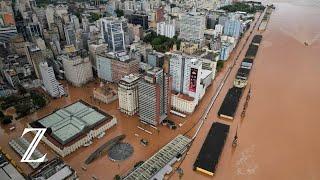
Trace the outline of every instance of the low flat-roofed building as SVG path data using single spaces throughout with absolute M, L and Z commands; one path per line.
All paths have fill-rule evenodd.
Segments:
M 177 161 L 178 161 L 181 156 L 186 150 L 188 145 L 191 141 L 192 140 L 187 137 L 182 135 L 179 135 L 171 141 L 162 148 L 156 153 L 137 168 L 135 169 L 122 179 L 127 180 L 134 180 L 138 179 L 140 180 L 159 179 L 163 179 L 165 174 L 170 173 L 172 170 L 171 164 L 172 165 Z
M 173 109 L 180 112 L 185 113 L 189 113 L 187 114 L 193 113 L 197 105 L 197 102 L 194 98 L 184 94 L 180 93 L 174 93 L 173 91 L 171 98 L 171 103 L 172 109 Z
M 63 180 L 73 180 L 78 178 L 75 170 L 72 169 L 69 165 L 65 164 L 62 160 L 58 158 L 55 158 L 48 162 L 44 165 L 37 169 L 29 175 L 29 179 L 34 180 L 58 180 L 56 179 Z
M 25 180 L 25 178 L 24 177 L 14 165 L 14 163 L 9 161 L 1 151 L 1 147 L 0 150 L 0 179 L 3 180 Z
M 89 142 L 94 138 L 98 136 L 106 130 L 114 126 L 117 122 L 116 118 L 85 102 L 81 100 L 58 110 L 42 118 L 31 123 L 30 124 L 31 127 L 42 128 L 47 128 L 47 131 L 45 135 L 42 139 L 44 142 L 60 155 L 63 157 L 73 152 L 77 149 Z
M 18 138 L 10 140 L 9 142 L 10 148 L 11 146 L 14 150 L 16 152 L 22 157 L 24 156 L 25 152 L 26 152 L 28 147 L 30 146 L 30 142 L 26 140 L 26 139 L 22 137 L 18 137 Z M 43 157 L 44 155 L 36 149 L 35 149 L 33 153 L 30 158 L 34 160 L 38 159 Z M 42 164 L 39 162 L 28 162 L 29 165 L 34 169 L 40 166 Z M 46 159 L 45 157 L 44 161 L 48 161 L 47 157 Z
M 112 84 L 101 84 L 101 86 L 97 88 L 94 88 L 93 93 L 93 97 L 98 100 L 102 102 L 107 104 L 112 102 L 118 99 L 118 94 L 115 86 L 114 88 Z

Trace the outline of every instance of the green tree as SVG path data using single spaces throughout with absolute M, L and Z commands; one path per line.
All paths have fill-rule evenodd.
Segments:
M 117 17 L 121 17 L 124 16 L 124 11 L 120 9 L 116 9 L 115 12 L 117 15 Z
M 0 112 L 0 119 L 4 118 L 5 115 L 4 114 L 1 110 Z
M 120 175 L 116 174 L 118 175 L 115 175 L 114 180 L 121 180 L 121 179 Z
M 31 94 L 31 98 L 34 105 L 40 108 L 45 106 L 46 105 L 46 101 L 44 97 L 41 95 L 35 92 L 32 92 Z
M 224 65 L 224 61 L 220 60 L 217 62 L 217 67 L 216 68 L 218 72 L 222 69 Z
M 101 14 L 93 13 L 91 13 L 90 16 L 90 20 L 88 21 L 93 22 L 94 22 L 98 20 L 102 17 Z
M 29 114 L 31 109 L 31 105 L 27 103 L 26 104 L 22 103 L 24 104 L 19 104 L 15 105 L 16 112 L 18 115 L 19 116 L 25 116 Z
M 4 124 L 10 124 L 12 121 L 13 117 L 11 116 L 5 116 L 1 119 L 1 123 Z

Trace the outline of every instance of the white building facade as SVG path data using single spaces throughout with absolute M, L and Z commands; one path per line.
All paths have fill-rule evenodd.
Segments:
M 42 82 L 46 91 L 48 92 L 51 97 L 60 97 L 63 95 L 65 95 L 65 92 L 62 84 L 61 84 L 56 80 L 53 68 L 48 66 L 47 62 L 41 62 L 40 65 L 40 71 L 42 79 Z
M 138 87 L 139 77 L 132 74 L 129 75 L 124 77 L 119 81 L 118 92 L 119 103 L 120 111 L 131 116 L 137 113 L 139 109 L 138 96 Z
M 197 14 L 198 13 L 186 13 L 188 14 L 183 14 L 180 18 L 180 33 L 179 38 L 183 39 L 184 40 L 189 41 L 202 42 L 204 39 L 204 32 L 206 23 L 205 21 L 205 17 Z
M 173 24 L 171 24 L 167 22 L 161 22 L 157 23 L 157 33 L 158 35 L 162 35 L 167 37 L 172 38 L 175 36 L 175 25 Z
M 92 65 L 88 57 L 82 58 L 79 56 L 71 57 L 63 55 L 62 58 L 63 65 L 64 69 L 65 76 L 68 81 L 73 85 L 79 87 L 85 84 L 93 79 Z

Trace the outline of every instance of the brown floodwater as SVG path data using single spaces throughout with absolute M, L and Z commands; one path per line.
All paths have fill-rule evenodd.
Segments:
M 221 120 L 217 116 L 217 112 L 227 91 L 233 85 L 233 80 L 240 63 L 238 61 L 209 114 L 208 119 L 205 123 L 181 166 L 184 171 L 183 179 L 296 179 L 320 179 L 320 156 L 319 132 L 320 118 L 318 114 L 320 107 L 320 39 L 320 25 L 319 21 L 320 13 L 319 0 L 308 1 L 296 0 L 291 1 L 285 0 L 288 2 L 275 4 L 277 8 L 272 15 L 267 31 L 263 32 L 264 37 L 256 59 L 253 70 L 250 75 L 249 83 L 252 88 L 252 94 L 244 120 L 239 119 L 245 98 L 242 98 L 234 121 Z M 42 117 L 60 107 L 72 103 L 78 99 L 82 99 L 110 114 L 115 116 L 118 120 L 118 124 L 107 132 L 103 138 L 94 140 L 93 144 L 89 147 L 83 147 L 63 159 L 76 170 L 81 179 L 89 179 L 93 176 L 103 179 L 112 179 L 115 174 L 123 174 L 129 171 L 136 162 L 147 159 L 179 133 L 185 133 L 198 120 L 214 93 L 232 61 L 238 54 L 241 48 L 237 48 L 231 57 L 208 90 L 205 96 L 193 114 L 184 119 L 172 115 L 168 117 L 177 123 L 186 123 L 176 130 L 170 130 L 165 127 L 159 126 L 160 132 L 148 126 L 139 123 L 138 116 L 131 117 L 119 112 L 117 101 L 107 105 L 91 99 L 93 88 L 100 86 L 96 81 L 82 88 L 75 88 L 68 85 L 69 97 L 52 100 L 48 106 L 31 115 L 13 123 L 18 128 L 11 133 L 8 127 L 0 126 L 0 145 L 4 151 L 8 153 L 27 174 L 33 170 L 24 163 L 19 162 L 20 158 L 7 144 L 10 139 L 20 136 L 27 123 Z M 192 166 L 213 121 L 217 121 L 232 125 L 231 129 L 223 152 L 214 177 L 209 177 L 192 170 Z M 126 141 L 133 145 L 134 153 L 129 159 L 119 162 L 113 162 L 105 155 L 88 166 L 84 166 L 84 161 L 94 150 L 107 141 L 120 134 L 126 134 Z M 237 124 L 239 127 L 239 144 L 236 149 L 232 149 L 231 145 Z M 47 153 L 50 160 L 55 154 L 46 146 L 40 143 L 39 148 L 42 153 Z M 143 147 L 139 142 L 142 137 L 150 141 L 149 147 Z M 153 135 L 148 134 L 138 129 L 137 125 L 151 131 Z M 237 47 L 246 47 L 250 44 L 242 40 Z M 180 179 L 176 173 L 170 179 Z M 193 136 L 194 129 L 186 135 Z M 305 41 L 309 42 L 310 46 L 304 46 Z M 240 61 L 244 56 L 245 50 L 240 56 Z M 82 166 L 87 167 L 86 171 L 82 171 Z M 251 35 L 247 33 L 245 37 Z M 139 133 L 139 137 L 134 136 Z M 31 140 L 31 136 L 26 137 Z
M 242 98 L 234 121 L 225 121 L 217 117 L 217 112 L 227 90 L 231 87 L 233 78 L 229 78 L 216 103 L 210 113 L 209 117 L 195 141 L 186 158 L 181 166 L 184 171 L 183 179 L 272 179 L 320 179 L 320 141 L 319 134 L 320 118 L 319 114 L 320 106 L 320 30 L 320 1 L 292 1 L 281 3 L 275 3 L 277 9 L 273 12 L 267 30 L 263 34 L 263 40 L 257 56 L 254 62 L 254 68 L 250 75 L 249 82 L 252 88 L 252 95 L 246 113 L 246 117 L 241 121 L 240 114 L 243 107 L 245 98 Z M 213 121 L 223 122 L 231 125 L 231 130 L 227 140 L 215 175 L 211 177 L 192 171 L 192 166 Z M 234 150 L 231 146 L 237 125 L 239 125 L 238 135 L 240 144 Z M 178 179 L 178 175 L 174 174 L 173 179 Z M 310 46 L 305 46 L 303 42 L 307 42 Z

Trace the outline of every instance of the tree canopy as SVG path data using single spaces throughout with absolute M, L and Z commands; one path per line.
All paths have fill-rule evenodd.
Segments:
M 180 48 L 180 43 L 181 41 L 177 39 L 177 36 L 176 36 L 172 38 L 167 37 L 162 35 L 158 35 L 154 32 L 152 30 L 152 32 L 148 34 L 145 36 L 143 41 L 151 44 L 153 48 L 154 49 L 159 52 L 163 52 L 163 53 L 168 51 L 173 48 L 173 45 L 176 44 L 178 49 L 178 45 Z
M 233 3 L 233 4 L 221 7 L 219 8 L 221 9 L 229 12 L 233 12 L 240 11 L 248 13 L 254 13 L 261 10 L 264 10 L 265 7 L 263 5 L 252 3 L 251 4 L 243 2 L 235 2 L 237 3 Z

